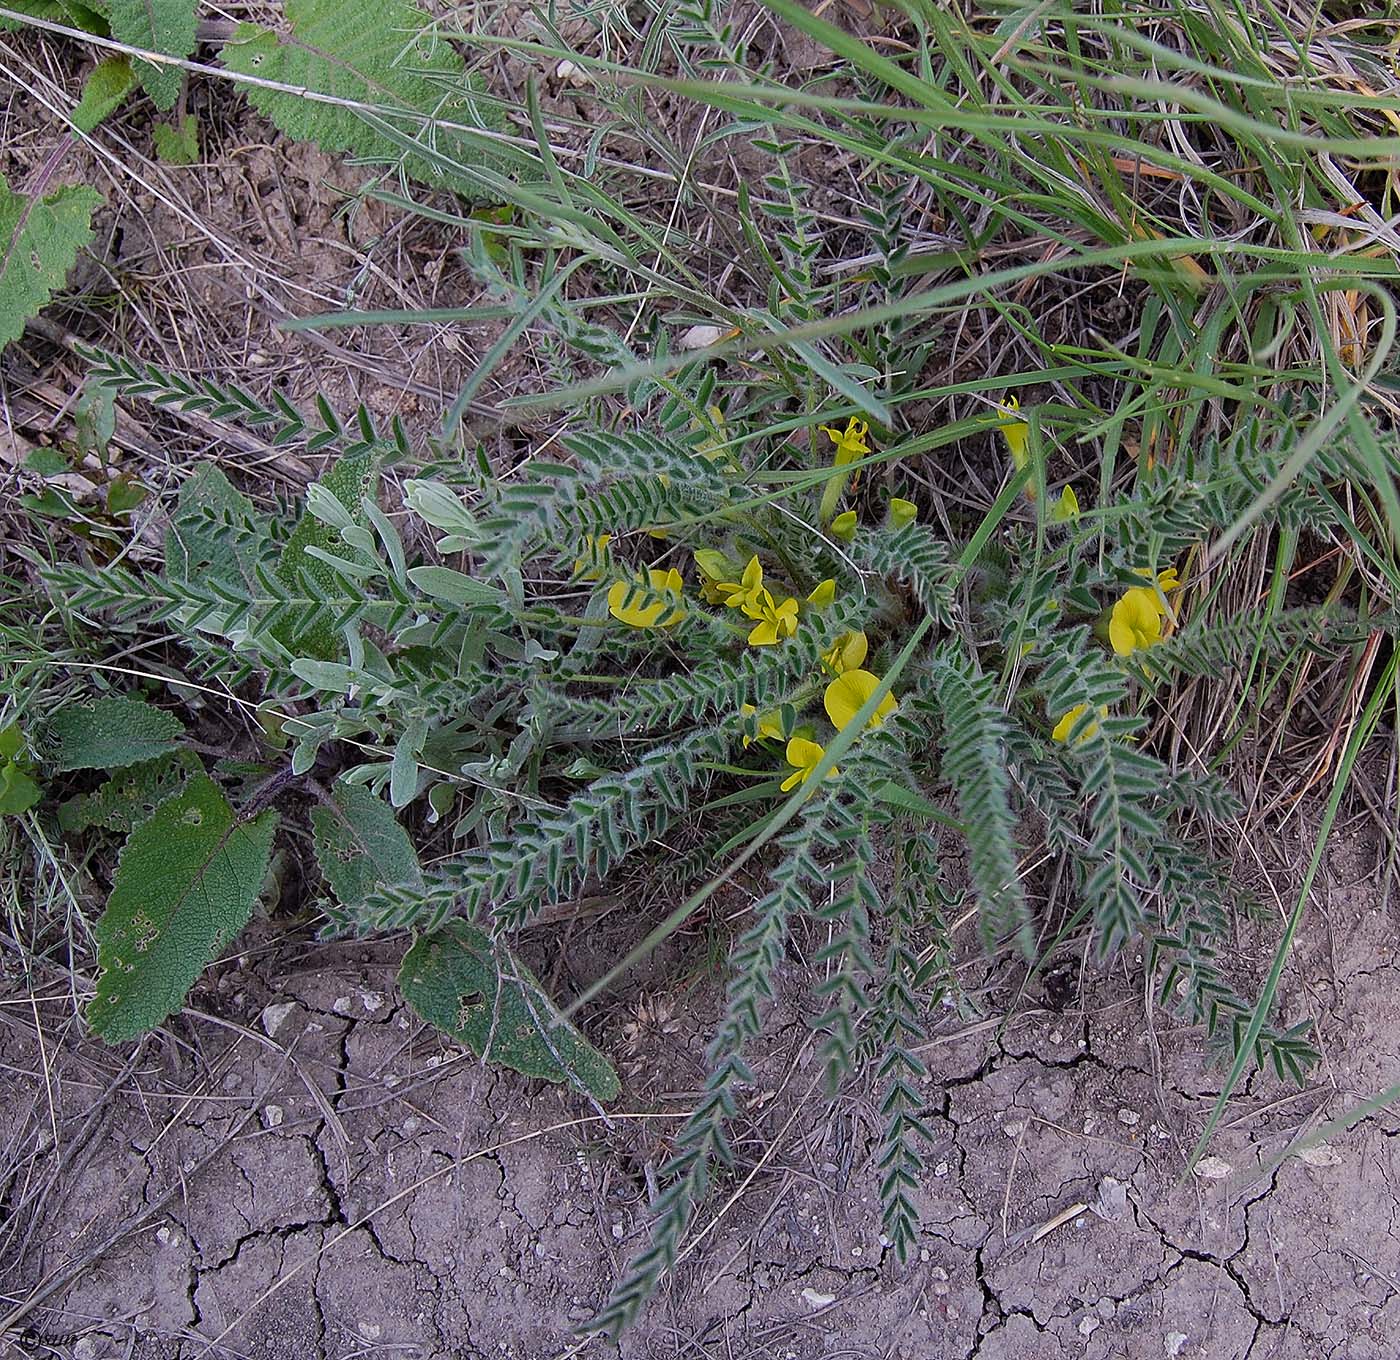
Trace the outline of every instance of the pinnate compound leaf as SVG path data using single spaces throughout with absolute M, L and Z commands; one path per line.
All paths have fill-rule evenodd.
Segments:
M 109 16 L 113 38 L 140 49 L 185 59 L 194 51 L 196 39 L 195 0 L 109 0 Z M 178 67 L 138 60 L 135 67 L 138 78 L 157 106 L 163 110 L 173 107 L 179 95 L 183 73 Z
M 456 920 L 418 939 L 405 957 L 399 975 L 400 988 L 417 1015 L 486 1060 L 537 1078 L 577 1085 L 601 1101 L 615 1099 L 621 1086 L 611 1065 L 558 1011 L 529 970 L 507 949 L 464 921 Z
M 61 187 L 38 200 L 11 191 L 5 179 L 0 175 L 0 347 L 21 336 L 25 322 L 34 315 L 61 289 L 79 251 L 92 240 L 91 217 L 101 198 L 95 190 L 79 185 Z
M 366 787 L 340 782 L 330 790 L 334 807 L 318 806 L 311 811 L 315 853 L 325 879 L 341 905 L 353 910 L 361 905 L 369 893 L 383 886 L 421 887 L 423 880 L 418 858 L 410 840 L 389 806 Z
M 55 717 L 50 727 L 50 736 L 57 746 L 54 768 L 59 773 L 89 768 L 119 769 L 174 751 L 186 730 L 177 717 L 140 700 L 106 695 L 91 702 L 66 708 Z
M 443 37 L 432 30 L 427 14 L 406 0 L 287 0 L 284 12 L 290 31 L 279 33 L 253 25 L 242 24 L 222 50 L 222 60 L 231 70 L 365 105 L 364 115 L 352 107 L 306 99 L 300 94 L 250 86 L 247 99 L 290 137 L 380 163 L 402 163 L 408 176 L 429 184 L 451 183 L 456 178 L 443 159 L 467 165 L 481 163 L 484 155 L 468 136 L 437 124 L 472 124 L 479 103 L 477 89 L 460 56 Z M 415 142 L 441 154 L 436 157 L 411 148 Z
M 101 973 L 87 1016 L 94 1031 L 110 1043 L 131 1039 L 159 1024 L 179 1008 L 205 965 L 246 925 L 265 877 L 278 818 L 271 810 L 246 823 L 239 823 L 228 801 L 209 777 L 201 774 L 157 808 L 156 812 L 133 832 L 122 852 L 108 905 L 95 929 Z
M 195 470 L 182 485 L 165 536 L 166 571 L 175 581 L 196 581 L 207 578 L 240 580 L 250 587 L 256 582 L 255 568 L 259 559 L 270 552 L 270 539 L 265 516 L 259 516 L 251 500 L 235 488 L 224 473 L 213 463 L 205 463 Z

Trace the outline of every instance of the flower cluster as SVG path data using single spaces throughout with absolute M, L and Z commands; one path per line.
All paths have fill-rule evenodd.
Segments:
M 883 682 L 874 672 L 863 668 L 869 654 L 869 641 L 863 631 L 843 634 L 821 656 L 821 671 L 780 711 L 758 713 L 751 704 L 742 706 L 745 748 L 755 741 L 781 743 L 791 771 L 780 786 L 787 791 L 808 780 L 826 754 L 813 723 L 797 720 L 798 708 L 821 691 L 824 714 L 838 733 L 848 727 Z M 772 587 L 756 554 L 742 566 L 721 550 L 705 548 L 693 551 L 701 599 L 708 605 L 734 611 L 750 622 L 744 637 L 748 647 L 775 647 L 798 634 L 805 613 L 832 605 L 836 590 L 835 579 L 822 580 L 803 600 Z M 609 615 L 629 628 L 668 628 L 686 617 L 685 582 L 679 569 L 650 568 L 632 580 L 617 580 L 607 589 Z M 868 424 L 852 416 L 843 429 L 821 427 L 835 446 L 834 473 L 870 453 Z M 603 580 L 610 535 L 588 540 L 587 555 L 575 563 L 575 575 L 582 580 Z M 910 501 L 892 497 L 888 509 L 890 526 L 898 530 L 917 519 L 917 507 Z M 834 538 L 850 542 L 858 529 L 855 511 L 846 511 L 830 519 L 829 530 Z M 866 727 L 879 727 L 899 705 L 894 693 L 886 693 L 867 721 Z M 831 484 L 838 499 L 847 473 Z

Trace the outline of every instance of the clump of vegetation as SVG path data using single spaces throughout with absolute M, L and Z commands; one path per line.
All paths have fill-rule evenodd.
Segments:
M 308 795 L 329 933 L 413 930 L 400 985 L 421 1015 L 486 1057 L 608 1100 L 618 1080 L 571 1019 L 618 971 L 566 1005 L 524 968 L 512 942 L 545 912 L 685 826 L 697 849 L 667 871 L 693 889 L 664 927 L 675 930 L 740 863 L 761 864 L 767 887 L 731 948 L 704 1094 L 674 1137 L 651 1237 L 595 1325 L 624 1327 L 654 1291 L 730 1149 L 728 1135 L 791 931 L 810 919 L 827 939 L 808 1006 L 829 1088 L 860 1078 L 879 1088 L 884 1231 L 901 1260 L 916 1241 L 927 1015 L 953 989 L 948 907 L 966 897 L 987 950 L 1042 956 L 1022 865 L 1041 846 L 1068 878 L 1074 913 L 1102 958 L 1137 943 L 1158 995 L 1226 1054 L 1233 1083 L 1252 1060 L 1296 1080 L 1316 1058 L 1304 1026 L 1273 1015 L 1280 960 L 1259 998 L 1239 994 L 1220 958 L 1232 931 L 1231 893 L 1211 835 L 1242 811 L 1222 763 L 1251 699 L 1206 743 L 1176 740 L 1178 686 L 1233 675 L 1270 687 L 1302 656 L 1340 664 L 1391 622 L 1395 442 L 1362 402 L 1388 360 L 1395 308 L 1373 278 L 1395 272 L 1350 219 L 1380 220 L 1361 192 L 1344 204 L 1309 140 L 1370 156 L 1370 107 L 1283 86 L 1233 21 L 1177 53 L 1127 21 L 1051 10 L 982 27 L 920 10 L 901 28 L 911 58 L 896 60 L 787 0 L 768 0 L 772 13 L 827 48 L 831 67 L 801 90 L 773 82 L 709 3 L 668 14 L 678 90 L 722 113 L 765 159 L 764 177 L 736 191 L 734 221 L 755 286 L 742 305 L 708 297 L 687 246 L 549 154 L 486 166 L 460 123 L 411 144 L 347 93 L 327 144 L 369 156 L 389 137 L 406 175 L 502 202 L 497 214 L 450 213 L 505 331 L 427 439 L 222 383 L 92 351 L 92 382 L 108 397 L 200 413 L 335 456 L 296 514 L 268 518 L 211 465 L 183 483 L 158 570 L 98 559 L 42 563 L 55 610 L 160 636 L 189 661 L 181 684 L 216 681 L 253 712 L 267 749 L 260 771 L 208 770 L 166 701 L 97 697 L 2 738 L 12 802 L 72 769 L 111 772 L 57 814 L 70 832 L 101 826 L 127 837 L 101 924 L 93 1028 L 116 1040 L 162 1022 L 253 910 L 278 830 L 273 801 L 290 787 Z M 491 368 L 533 327 L 569 418 L 550 448 L 517 462 L 462 438 L 461 419 Z M 1051 337 L 1023 290 L 1069 278 L 1133 280 L 1128 334 Z M 837 146 L 861 168 L 858 223 L 815 207 L 811 150 Z M 588 267 L 601 288 L 665 294 L 641 326 L 607 325 L 571 287 Z M 1316 606 L 1288 598 L 1307 542 L 1327 544 L 1357 572 Z M 967 317 L 1003 326 L 1015 363 L 948 364 Z M 447 58 L 390 82 L 431 126 Z M 598 65 L 594 96 L 624 137 L 643 116 Z M 452 850 L 422 864 L 402 820 L 451 824 Z M 296 58 L 266 36 L 245 37 L 233 69 L 277 69 Z M 1375 723 L 1394 660 L 1344 740 L 1343 776 Z M 1184 155 L 1159 108 L 1169 89 L 1203 144 Z M 1228 584 L 1245 556 L 1271 564 L 1263 599 Z M 945 457 L 971 449 L 989 494 L 968 494 Z M 930 217 L 940 222 L 940 247 L 914 247 Z M 675 320 L 705 343 L 672 347 Z

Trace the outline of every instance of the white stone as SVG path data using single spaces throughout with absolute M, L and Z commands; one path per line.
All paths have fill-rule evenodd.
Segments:
M 824 1308 L 835 1302 L 835 1295 L 821 1293 L 807 1286 L 801 1292 L 802 1298 L 814 1309 Z
M 578 88 L 586 87 L 593 83 L 592 75 L 584 68 L 570 60 L 564 59 L 558 62 L 555 68 L 554 75 L 557 80 Z
M 268 1128 L 274 1128 L 280 1126 L 284 1120 L 284 1111 L 280 1105 L 270 1103 L 264 1107 L 262 1115 L 264 1126 Z
M 1221 1158 L 1212 1155 L 1200 1158 L 1194 1165 L 1193 1170 L 1196 1177 L 1205 1180 L 1226 1180 L 1232 1173 L 1233 1167 Z
M 1163 1343 L 1165 1354 L 1170 1357 L 1175 1357 L 1179 1355 L 1188 1338 L 1186 1334 L 1178 1332 L 1168 1332 L 1165 1337 Z
M 1342 1157 L 1336 1150 L 1325 1143 L 1320 1143 L 1313 1146 L 1301 1149 L 1297 1154 L 1299 1158 L 1309 1165 L 1317 1167 L 1333 1167 L 1342 1164 Z
M 1130 1128 L 1136 1126 L 1140 1121 L 1141 1115 L 1137 1112 L 1127 1108 L 1120 1108 L 1117 1113 L 1118 1121 L 1125 1126 Z
M 723 328 L 709 324 L 697 324 L 682 333 L 677 341 L 678 348 L 683 351 L 692 351 L 708 347 L 718 343 L 725 333 Z
M 266 1034 L 274 1039 L 288 1016 L 297 1009 L 297 1003 L 293 1001 L 270 1004 L 264 1007 L 261 1013 L 260 1022 Z

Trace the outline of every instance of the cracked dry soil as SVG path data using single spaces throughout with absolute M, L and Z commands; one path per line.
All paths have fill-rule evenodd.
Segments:
M 927 1050 L 929 1147 L 920 1250 L 901 1268 L 882 1248 L 873 1156 L 879 1116 L 869 1092 L 823 1102 L 809 1035 L 795 1006 L 805 983 L 794 964 L 736 1141 L 740 1167 L 694 1226 L 672 1285 L 620 1347 L 621 1357 L 919 1357 L 928 1360 L 1043 1360 L 1172 1357 L 1218 1360 L 1393 1360 L 1400 1352 L 1400 1238 L 1396 1232 L 1399 1123 L 1385 1110 L 1280 1163 L 1286 1146 L 1400 1079 L 1395 907 L 1377 896 L 1378 845 L 1361 833 L 1336 848 L 1285 984 L 1285 1014 L 1314 1013 L 1326 1057 L 1304 1090 L 1254 1078 L 1233 1101 L 1202 1177 L 1181 1176 L 1220 1079 L 1200 1058 L 1200 1036 L 1144 1009 L 1131 961 L 1094 976 L 1065 1011 L 1025 1003 L 1009 1021 L 944 1018 Z M 446 1047 L 397 1001 L 390 947 L 257 945 L 221 965 L 167 1038 L 117 1052 L 75 1041 L 68 998 L 1 1007 L 8 1178 L 0 1205 L 0 1309 L 24 1307 L 0 1353 L 81 1360 L 251 1357 L 255 1360 L 475 1360 L 618 1354 L 607 1343 L 573 1338 L 644 1231 L 648 1176 L 698 1083 L 714 997 L 684 995 L 653 1030 L 604 1018 L 594 1034 L 616 1054 L 631 1042 L 630 1090 L 607 1124 L 573 1096 L 488 1069 Z M 1265 953 L 1274 931 L 1241 935 L 1241 955 Z

